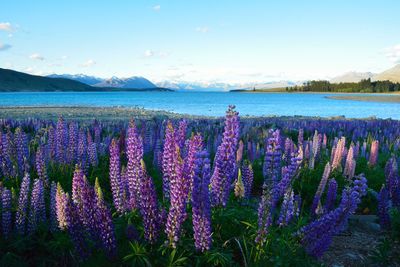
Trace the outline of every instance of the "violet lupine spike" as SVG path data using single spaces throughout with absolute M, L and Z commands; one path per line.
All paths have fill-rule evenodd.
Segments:
M 138 134 L 136 126 L 132 119 L 129 124 L 126 141 L 127 153 L 128 162 L 126 172 L 127 170 L 127 176 L 129 188 L 129 202 L 132 209 L 137 208 L 139 204 L 138 196 L 139 196 L 140 185 L 140 181 L 142 177 L 142 170 L 141 161 L 143 157 L 143 142 L 141 136 Z
M 287 226 L 291 221 L 295 215 L 295 211 L 294 194 L 293 190 L 290 189 L 285 193 L 283 201 L 281 207 L 280 216 L 277 223 L 280 226 Z
M 124 198 L 124 194 L 125 188 L 122 182 L 120 170 L 120 157 L 119 144 L 117 139 L 113 139 L 110 146 L 110 156 L 109 175 L 112 194 L 113 198 L 113 202 L 115 207 L 118 212 L 122 213 L 125 211 Z
M 310 169 L 314 169 L 315 161 L 317 159 L 319 151 L 320 151 L 320 141 L 319 137 L 318 132 L 316 129 L 313 138 L 311 150 L 311 157 L 309 167 Z
M 236 168 L 236 153 L 239 136 L 239 119 L 238 112 L 235 111 L 235 106 L 229 106 L 229 107 L 226 113 L 224 131 L 222 141 L 217 150 L 214 161 L 214 170 L 211 179 L 211 194 L 212 204 L 215 206 L 225 206 L 228 199 Z
M 64 230 L 68 228 L 67 207 L 69 199 L 68 195 L 64 192 L 60 184 L 58 182 L 57 186 L 56 199 L 56 214 L 58 223 L 58 227 L 60 230 Z
M 106 253 L 109 258 L 112 258 L 116 256 L 116 252 L 117 250 L 115 232 L 110 209 L 108 208 L 103 199 L 101 194 L 96 194 L 96 206 L 94 211 L 95 213 L 96 222 L 98 222 L 97 229 L 97 235 L 99 239 L 102 248 Z M 100 186 L 97 191 L 101 191 Z
M 81 167 L 84 171 L 85 170 L 88 168 L 88 159 L 87 146 L 87 142 L 86 135 L 83 129 L 80 129 L 78 136 L 78 140 L 77 157 L 77 162 Z
M 398 173 L 398 166 L 395 158 L 393 156 L 387 163 L 385 167 L 385 172 L 387 189 L 389 193 L 389 196 L 392 201 L 393 206 L 398 207 L 400 207 L 400 177 Z
M 28 212 L 29 198 L 30 184 L 31 180 L 29 175 L 30 174 L 26 173 L 21 183 L 17 209 L 16 216 L 16 226 L 17 232 L 21 235 L 27 234 L 26 233 L 26 223 L 28 220 Z
M 170 152 L 170 156 L 163 159 L 169 158 L 172 160 L 169 162 L 168 173 L 169 171 L 168 179 L 169 177 L 170 208 L 167 219 L 166 228 L 165 232 L 166 232 L 170 246 L 174 248 L 179 240 L 181 232 L 181 227 L 186 217 L 186 210 L 187 194 L 185 189 L 182 185 L 186 182 L 184 181 L 183 168 L 183 162 L 180 155 L 180 151 L 179 147 L 176 143 L 176 139 L 174 137 L 174 130 L 171 123 L 168 123 L 167 132 L 170 132 L 171 142 L 165 142 L 172 147 L 165 147 L 166 150 Z
M 184 160 L 183 173 L 185 182 L 183 186 L 185 186 L 185 192 L 186 194 L 190 194 L 192 190 L 193 184 L 193 179 L 195 168 L 195 155 L 202 150 L 202 144 L 203 142 L 201 134 L 197 134 L 192 136 L 190 140 L 188 141 L 188 145 L 187 154 Z
M 27 169 L 25 165 L 25 164 L 29 158 L 29 154 L 27 141 L 27 137 L 25 133 L 21 128 L 22 127 L 18 127 L 15 131 L 15 136 L 14 134 L 16 151 L 17 156 L 18 170 L 19 175 L 22 176 L 26 170 Z
M 46 164 L 44 156 L 43 149 L 41 146 L 39 146 L 36 153 L 36 169 L 39 179 L 41 179 L 44 184 L 44 185 L 48 185 L 48 178 L 46 168 Z
M 76 165 L 72 180 L 72 201 L 79 206 L 82 204 L 82 188 L 84 187 L 85 183 L 84 178 L 84 174 L 81 168 L 77 165 Z
M 336 180 L 333 178 L 329 180 L 327 192 L 326 200 L 324 208 L 324 213 L 329 212 L 334 208 L 336 200 L 338 186 Z
M 192 203 L 192 208 L 193 224 L 195 244 L 196 249 L 202 252 L 210 249 L 211 245 L 211 206 L 209 190 L 208 186 L 210 181 L 210 162 L 208 158 L 208 154 L 205 150 L 197 153 L 195 157 L 195 167 L 193 180 Z
M 370 153 L 368 164 L 371 166 L 375 166 L 377 163 L 378 158 L 379 142 L 378 140 L 374 140 L 371 144 L 371 148 Z
M 311 213 L 313 216 L 317 214 L 317 209 L 320 205 L 320 200 L 325 188 L 327 182 L 331 171 L 331 167 L 329 163 L 329 161 L 325 166 L 324 172 L 320 182 L 317 190 L 315 194 L 311 208 Z
M 143 219 L 144 232 L 144 236 L 146 240 L 150 243 L 155 243 L 158 237 L 161 225 L 159 219 L 160 213 L 158 205 L 157 196 L 156 190 L 152 179 L 146 172 L 144 161 L 142 160 L 143 175 L 140 188 L 140 212 Z
M 242 166 L 242 176 L 245 192 L 245 198 L 249 198 L 251 194 L 254 177 L 252 166 L 250 163 L 247 163 Z
M 383 185 L 378 195 L 378 213 L 379 223 L 383 229 L 388 230 L 389 230 L 391 225 L 389 213 L 389 195 L 388 191 L 384 185 Z
M 174 130 L 171 122 L 168 122 L 167 127 L 165 133 L 165 137 L 162 158 L 162 162 L 163 184 L 163 189 L 164 197 L 169 198 L 170 192 L 170 182 L 171 178 L 173 175 L 173 171 L 171 162 L 175 161 L 174 160 L 173 155 L 174 157 L 174 152 L 176 149 L 176 140 Z
M 56 231 L 58 227 L 57 214 L 57 197 L 56 199 L 57 191 L 57 185 L 54 181 L 51 183 L 50 190 L 50 210 L 49 208 L 50 214 L 50 229 L 53 233 L 54 232 Z
M 28 232 L 31 233 L 35 232 L 40 224 L 44 223 L 46 220 L 46 213 L 44 193 L 44 188 L 43 181 L 40 179 L 35 179 L 34 182 L 31 197 L 30 210 L 29 217 Z
M 179 123 L 178 128 L 175 135 L 177 145 L 178 145 L 181 151 L 182 151 L 185 143 L 186 138 L 187 121 L 185 120 L 180 120 Z
M 263 167 L 264 183 L 263 187 L 265 188 L 278 182 L 281 169 L 281 161 L 282 155 L 280 143 L 280 134 L 279 130 L 274 130 L 276 131 L 271 131 L 271 136 L 267 140 L 264 162 Z
M 367 181 L 363 175 L 358 175 L 355 179 L 351 188 L 344 189 L 342 193 L 342 198 L 339 207 L 332 211 L 313 221 L 309 224 L 300 229 L 299 233 L 301 237 L 301 243 L 305 248 L 307 253 L 319 259 L 329 247 L 332 241 L 332 237 L 345 229 L 349 216 L 354 213 L 358 205 L 361 201 L 361 197 L 365 195 L 367 191 Z
M 67 152 L 68 150 L 67 157 L 67 162 L 72 164 L 76 163 L 78 142 L 78 128 L 77 123 L 73 122 L 72 121 L 69 125 L 69 136 L 68 145 Z
M 343 175 L 349 178 L 350 179 L 352 179 L 354 175 L 355 166 L 353 167 L 354 162 L 355 164 L 354 157 L 354 150 L 353 146 L 350 146 L 349 150 L 346 157 L 345 166 L 343 173 Z
M 2 203 L 2 230 L 3 236 L 7 239 L 11 233 L 12 227 L 12 213 L 11 209 L 12 203 L 11 198 L 11 192 L 10 190 L 5 188 L 2 192 L 2 199 L 1 197 Z
M 58 120 L 56 128 L 56 159 L 58 163 L 64 163 L 65 161 L 66 143 L 68 134 L 67 132 L 66 125 L 63 118 L 61 116 Z

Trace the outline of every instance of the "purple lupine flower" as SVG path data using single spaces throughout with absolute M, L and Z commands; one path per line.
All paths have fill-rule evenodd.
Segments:
M 43 181 L 40 179 L 35 179 L 34 182 L 31 197 L 30 210 L 29 217 L 28 232 L 31 233 L 35 232 L 39 225 L 45 222 L 46 220 L 46 213 L 44 193 L 44 188 Z
M 69 197 L 68 196 L 63 190 L 60 184 L 58 182 L 57 186 L 56 199 L 56 214 L 58 223 L 58 227 L 60 230 L 64 230 L 68 228 L 67 210 L 67 206 L 69 201 Z
M 143 219 L 144 232 L 144 236 L 146 240 L 150 243 L 154 243 L 156 241 L 159 234 L 160 225 L 160 214 L 158 206 L 156 190 L 152 179 L 147 173 L 145 167 L 143 159 L 141 162 L 143 170 L 143 175 L 140 188 L 140 212 Z
M 171 122 L 168 122 L 165 134 L 164 146 L 163 151 L 162 158 L 162 162 L 163 184 L 163 189 L 164 197 L 169 198 L 170 192 L 170 182 L 171 178 L 173 175 L 173 167 L 175 167 L 171 164 L 174 160 L 173 158 L 175 151 L 176 153 L 176 140 L 174 130 Z
M 169 186 L 170 202 L 170 208 L 167 219 L 166 228 L 165 232 L 167 234 L 170 246 L 175 248 L 180 236 L 181 228 L 182 224 L 186 217 L 186 209 L 187 193 L 184 186 L 182 186 L 185 182 L 183 172 L 183 163 L 180 155 L 180 151 L 179 147 L 176 143 L 175 135 L 174 130 L 171 123 L 168 123 L 167 130 L 170 134 L 171 140 L 165 143 L 171 145 L 171 147 L 164 147 L 165 151 L 170 152 L 168 157 L 164 157 L 164 161 L 168 158 L 171 160 L 168 164 L 169 164 L 167 171 L 168 171 Z
M 15 175 L 15 171 L 12 164 L 11 156 L 13 152 L 12 151 L 12 133 L 8 130 L 6 134 L 2 134 L 0 130 L 1 145 L 2 151 L 0 151 L 2 155 L 1 159 L 2 159 L 1 165 L 2 169 L 3 176 L 8 177 L 14 177 Z
M 333 178 L 329 180 L 329 182 L 327 192 L 326 200 L 324 208 L 324 212 L 328 212 L 332 210 L 334 207 L 336 199 L 337 191 L 338 186 L 336 180 Z
M 393 206 L 398 207 L 400 207 L 400 177 L 398 174 L 398 166 L 395 158 L 391 158 L 387 163 L 385 167 L 385 172 L 387 189 L 389 194 L 389 196 L 392 201 Z
M 317 258 L 321 257 L 328 248 L 332 241 L 332 237 L 345 229 L 349 216 L 354 213 L 358 205 L 361 201 L 361 197 L 365 195 L 367 190 L 367 181 L 363 175 L 358 175 L 355 179 L 351 188 L 344 189 L 342 193 L 342 199 L 339 207 L 332 211 L 313 221 L 309 224 L 303 227 L 299 232 L 302 237 L 301 242 L 309 254 Z
M 69 136 L 67 152 L 68 150 L 67 157 L 67 162 L 72 164 L 76 163 L 77 156 L 78 140 L 78 128 L 77 123 L 73 122 L 72 121 L 69 125 Z
M 371 166 L 375 166 L 377 162 L 378 158 L 379 142 L 378 140 L 374 140 L 371 144 L 371 148 L 370 153 L 368 164 Z
M 89 161 L 92 167 L 93 166 L 97 166 L 98 164 L 97 147 L 96 142 L 95 144 L 92 140 L 92 138 L 89 130 L 87 134 L 88 136 L 87 141 L 88 139 L 88 145 L 87 149 L 88 153 Z
M 24 235 L 26 232 L 26 223 L 28 216 L 29 193 L 30 185 L 30 181 L 31 183 L 30 177 L 28 173 L 25 173 L 25 175 L 21 183 L 17 209 L 16 216 L 16 228 L 19 234 Z
M 25 163 L 26 163 L 29 158 L 29 154 L 27 141 L 27 137 L 23 130 L 19 127 L 15 130 L 15 134 L 14 136 L 17 155 L 18 171 L 19 175 L 23 175 L 27 168 Z
M 193 228 L 194 232 L 195 245 L 196 249 L 203 252 L 210 249 L 211 245 L 211 204 L 210 195 L 208 187 L 210 182 L 210 162 L 208 158 L 208 154 L 204 149 L 204 151 L 196 153 L 195 158 L 195 167 L 193 180 L 192 203 Z
M 302 200 L 300 195 L 298 194 L 294 196 L 294 215 L 295 217 L 299 217 L 301 210 Z
M 83 129 L 80 129 L 78 136 L 78 140 L 77 157 L 77 162 L 83 170 L 87 170 L 88 166 L 88 160 L 87 145 L 87 141 L 85 133 Z
M 123 184 L 121 179 L 120 168 L 120 157 L 119 144 L 117 139 L 113 139 L 110 146 L 110 156 L 109 175 L 111 188 L 113 199 L 114 205 L 117 211 L 121 213 L 125 212 L 124 198 L 124 194 L 125 188 Z
M 267 141 L 264 162 L 263 166 L 264 184 L 263 186 L 264 188 L 279 181 L 279 177 L 281 168 L 281 161 L 282 155 L 280 143 L 280 134 L 279 129 L 275 131 L 271 131 L 271 137 Z
M 201 135 L 197 134 L 192 136 L 190 140 L 188 141 L 188 145 L 187 154 L 184 160 L 183 172 L 185 184 L 181 185 L 185 187 L 185 194 L 189 194 L 192 190 L 193 184 L 193 179 L 195 168 L 195 155 L 202 150 L 202 145 L 203 141 Z
M 5 238 L 8 238 L 11 232 L 12 226 L 12 221 L 11 200 L 11 192 L 10 190 L 5 188 L 2 192 L 2 232 Z
M 79 206 L 82 202 L 82 194 L 81 192 L 85 182 L 84 181 L 84 174 L 81 168 L 77 165 L 76 165 L 72 180 L 72 201 Z
M 112 221 L 111 211 L 110 210 L 105 203 L 102 197 L 97 194 L 96 196 L 97 204 L 95 208 L 96 215 L 95 213 L 96 222 L 98 222 L 97 229 L 97 236 L 99 237 L 101 246 L 106 253 L 108 257 L 112 258 L 116 256 L 116 249 L 117 251 L 116 243 L 116 239 L 115 234 L 114 225 Z M 102 189 L 97 189 L 100 190 Z
M 43 152 L 43 148 L 40 146 L 39 146 L 36 153 L 36 169 L 39 179 L 42 180 L 43 184 L 46 185 L 48 184 L 48 178 L 46 169 L 46 165 Z
M 180 150 L 183 150 L 184 144 L 185 144 L 186 136 L 187 121 L 185 120 L 180 120 L 179 123 L 178 128 L 175 135 L 177 145 L 179 146 Z
M 321 145 L 321 140 L 317 130 L 316 129 L 313 138 L 311 150 L 311 157 L 309 167 L 310 169 L 314 169 L 315 160 L 317 159 L 319 151 L 320 151 Z
M 56 231 L 58 227 L 57 214 L 57 196 L 56 198 L 57 192 L 57 185 L 54 181 L 51 183 L 50 190 L 50 218 L 50 229 L 52 232 Z
M 378 198 L 378 212 L 379 222 L 382 228 L 386 230 L 390 229 L 391 221 L 390 223 L 389 208 L 389 195 L 388 191 L 384 185 L 383 185 L 379 193 Z
M 285 226 L 289 224 L 292 219 L 295 215 L 294 193 L 292 189 L 286 191 L 281 207 L 280 215 L 277 224 L 280 226 Z
M 140 185 L 140 181 L 143 175 L 142 170 L 141 161 L 143 157 L 143 142 L 141 136 L 137 133 L 137 129 L 135 124 L 133 120 L 131 120 L 129 126 L 127 134 L 126 144 L 127 148 L 127 159 L 128 157 L 127 170 L 126 168 L 129 190 L 129 202 L 132 209 L 137 208 L 139 204 L 138 196 L 139 196 Z
M 211 195 L 212 203 L 215 207 L 220 205 L 225 206 L 228 199 L 236 168 L 236 153 L 239 136 L 239 119 L 238 112 L 235 111 L 235 106 L 229 106 L 229 107 L 226 113 L 224 131 L 222 141 L 217 150 L 214 161 L 214 170 L 211 179 Z
M 248 198 L 250 197 L 252 190 L 252 188 L 254 177 L 252 166 L 250 163 L 247 163 L 242 166 L 242 178 L 244 186 L 245 192 L 245 197 Z
M 324 172 L 320 182 L 317 190 L 315 194 L 311 208 L 311 214 L 313 215 L 320 214 L 322 211 L 321 203 L 320 200 L 325 188 L 327 182 L 331 171 L 331 167 L 329 163 L 329 161 L 325 166 Z
M 61 116 L 58 120 L 56 128 L 56 159 L 58 163 L 64 163 L 65 161 L 65 157 L 67 137 L 68 135 L 66 127 L 66 123 L 65 123 L 63 118 Z

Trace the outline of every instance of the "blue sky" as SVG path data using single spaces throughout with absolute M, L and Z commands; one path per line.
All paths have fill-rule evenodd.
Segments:
M 36 1 L 3 0 L 0 9 L 0 67 L 38 74 L 61 73 L 82 73 L 104 77 L 141 75 L 153 81 L 170 80 L 238 82 L 258 82 L 283 80 L 324 79 L 349 71 L 365 71 L 380 72 L 400 62 L 400 1 L 339 1 L 257 1 L 211 0 L 193 1 L 171 0 L 158 1 L 130 0 L 107 1 L 103 0 Z

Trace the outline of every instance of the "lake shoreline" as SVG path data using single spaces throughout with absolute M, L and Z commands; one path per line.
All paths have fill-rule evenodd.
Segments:
M 349 100 L 356 101 L 371 102 L 392 103 L 400 103 L 400 95 L 398 94 L 394 94 L 392 95 L 342 95 L 326 96 L 324 97 L 328 99 L 341 100 Z
M 0 120 L 9 118 L 18 119 L 56 119 L 59 117 L 69 120 L 94 120 L 94 119 L 106 121 L 115 120 L 144 119 L 152 119 L 156 118 L 161 119 L 179 119 L 208 120 L 219 120 L 224 118 L 224 116 L 211 116 L 193 115 L 160 110 L 154 110 L 136 107 L 122 107 L 118 106 L 114 107 L 71 106 L 15 106 L 17 107 L 0 106 Z M 241 115 L 242 120 L 253 119 L 278 118 L 292 120 L 307 120 L 311 119 L 320 120 L 389 120 L 375 117 L 355 118 L 347 118 L 343 116 L 333 116 L 329 117 L 311 116 L 296 115 L 292 116 L 264 115 L 257 116 Z M 392 121 L 396 119 L 388 119 Z

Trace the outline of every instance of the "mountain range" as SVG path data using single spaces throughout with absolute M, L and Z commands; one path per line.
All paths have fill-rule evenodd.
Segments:
M 80 91 L 84 92 L 93 91 L 173 91 L 165 88 L 159 88 L 147 80 L 143 78 L 145 81 L 140 80 L 136 83 L 132 82 L 137 80 L 130 79 L 119 81 L 123 84 L 120 86 L 116 86 L 116 83 L 105 84 L 101 87 L 89 85 L 80 81 L 95 81 L 86 77 L 82 77 L 85 75 L 73 76 L 75 75 L 67 76 L 57 76 L 49 77 L 33 75 L 12 70 L 0 68 L 0 92 L 23 91 Z M 102 84 L 105 81 L 101 81 Z
M 373 81 L 383 81 L 388 80 L 392 82 L 399 83 L 400 83 L 400 64 L 397 65 L 391 68 L 380 73 L 362 72 L 348 72 L 342 75 L 335 77 L 330 80 L 331 83 L 339 83 L 354 82 L 358 82 L 364 79 L 370 79 Z

